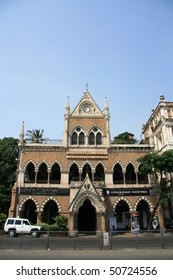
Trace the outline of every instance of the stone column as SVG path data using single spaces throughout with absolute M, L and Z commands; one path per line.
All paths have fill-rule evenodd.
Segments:
M 37 184 L 37 181 L 38 169 L 35 169 L 35 184 Z
M 136 178 L 136 184 L 138 184 L 138 172 L 135 172 Z
M 50 184 L 50 176 L 51 170 L 52 169 L 48 168 L 48 182 L 46 183 Z
M 42 211 L 38 210 L 34 211 L 37 213 L 37 223 L 38 225 L 41 221 L 42 223 Z
M 126 172 L 123 172 L 123 184 L 126 184 L 126 180 L 125 176 Z
M 100 222 L 101 228 L 99 229 L 103 232 L 107 231 L 106 230 L 106 224 L 105 217 L 105 213 L 100 213 Z
M 74 230 L 74 214 L 73 213 L 69 213 L 69 225 L 68 223 L 69 227 L 69 230 L 70 232 Z

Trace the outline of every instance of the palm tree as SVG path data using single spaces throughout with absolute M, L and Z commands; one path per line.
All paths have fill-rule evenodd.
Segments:
M 44 140 L 43 136 L 44 130 L 42 129 L 43 130 L 37 129 L 33 129 L 31 130 L 27 130 L 26 136 L 27 136 L 29 137 L 25 140 L 27 140 L 33 143 L 42 143 Z

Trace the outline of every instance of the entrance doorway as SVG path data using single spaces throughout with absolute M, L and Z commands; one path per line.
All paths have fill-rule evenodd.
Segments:
M 126 201 L 120 200 L 122 201 L 119 201 L 116 207 L 116 208 L 115 212 L 116 210 L 117 224 L 117 229 L 120 230 L 128 230 L 129 228 L 130 220 L 129 207 Z
M 78 231 L 95 231 L 96 229 L 96 210 L 94 206 L 91 203 L 89 199 L 88 199 L 84 201 L 83 205 L 79 208 L 78 217 Z
M 150 215 L 150 211 L 148 203 L 144 200 L 141 200 L 138 204 L 136 211 L 137 209 L 137 213 L 139 213 L 139 224 L 141 229 L 145 229 L 147 228 Z

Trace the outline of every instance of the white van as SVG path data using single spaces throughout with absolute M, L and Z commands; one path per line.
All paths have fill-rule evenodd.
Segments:
M 31 234 L 32 237 L 39 237 L 40 235 L 40 233 L 41 227 L 39 226 L 32 225 L 30 221 L 28 219 L 18 218 L 7 218 L 6 223 L 5 221 L 4 229 L 5 233 L 8 233 L 10 237 L 12 237 L 17 236 L 17 235 L 22 233 L 25 234 Z

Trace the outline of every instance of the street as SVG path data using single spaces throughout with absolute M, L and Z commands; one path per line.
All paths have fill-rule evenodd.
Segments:
M 11 250 L 4 250 L 0 249 L 0 260 L 88 260 L 144 260 L 173 260 L 173 249 L 139 249 L 141 250 L 133 249 L 110 250 L 104 249 L 106 250 L 94 250 L 96 249 L 89 250 L 85 249 L 77 250 L 34 250 L 17 250 L 19 249 L 14 250 L 10 249 Z

